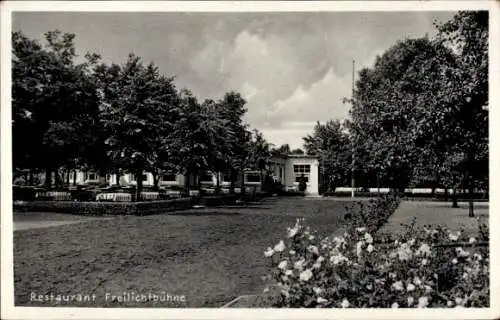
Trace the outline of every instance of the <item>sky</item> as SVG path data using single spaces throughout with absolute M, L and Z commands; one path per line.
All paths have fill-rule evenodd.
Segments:
M 123 63 L 130 51 L 143 58 L 146 63 L 155 62 L 164 74 L 175 77 L 178 89 L 188 88 L 201 100 L 206 98 L 219 99 L 227 92 L 233 90 L 241 93 L 246 100 L 248 112 L 245 118 L 252 128 L 260 130 L 270 142 L 278 146 L 287 142 L 292 148 L 302 147 L 304 136 L 311 133 L 316 122 L 324 122 L 330 119 L 344 119 L 348 117 L 349 105 L 342 103 L 342 99 L 350 96 L 352 88 L 352 61 L 355 60 L 355 70 L 372 66 L 375 58 L 399 40 L 436 34 L 432 21 L 445 21 L 451 18 L 455 12 L 355 12 L 190 13 L 132 13 L 25 12 L 13 14 L 13 30 L 23 31 L 28 37 L 42 39 L 45 31 L 58 29 L 63 32 L 74 33 L 77 53 L 83 56 L 86 51 L 100 54 L 105 62 Z

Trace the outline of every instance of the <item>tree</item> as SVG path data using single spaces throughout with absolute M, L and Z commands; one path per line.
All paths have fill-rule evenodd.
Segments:
M 291 154 L 304 155 L 304 151 L 302 149 L 298 148 L 294 149 L 290 151 Z
M 13 146 L 14 166 L 34 170 L 41 169 L 45 171 L 45 183 L 48 188 L 52 185 L 52 173 L 55 173 L 56 183 L 61 184 L 58 173 L 61 166 L 72 166 L 76 163 L 84 161 L 92 144 L 92 130 L 97 112 L 97 97 L 95 85 L 88 78 L 88 66 L 95 61 L 95 55 L 86 55 L 87 61 L 78 65 L 75 61 L 74 34 L 62 33 L 56 30 L 45 33 L 46 44 L 43 46 L 35 40 L 30 40 L 20 32 L 14 32 L 12 36 L 13 52 L 13 86 L 12 90 L 13 100 Z
M 275 147 L 271 149 L 271 154 L 274 156 L 285 156 L 291 153 L 291 150 L 289 145 L 288 144 L 284 144 L 276 148 Z
M 428 38 L 402 40 L 389 49 L 381 56 L 377 58 L 373 68 L 361 70 L 354 92 L 353 107 L 350 113 L 352 119 L 350 129 L 352 133 L 356 157 L 356 172 L 377 172 L 377 178 L 388 181 L 391 187 L 402 191 L 409 183 L 412 177 L 413 168 L 420 154 L 415 142 L 418 138 L 417 134 L 422 130 L 418 126 L 428 111 L 424 111 L 425 108 L 416 107 L 421 99 L 435 90 L 432 83 L 421 78 L 419 71 L 422 63 L 431 59 L 436 56 L 436 48 Z M 437 65 L 431 65 L 429 71 L 438 72 Z M 429 73 L 424 77 L 430 77 Z
M 150 169 L 161 162 L 160 155 L 161 145 L 167 141 L 167 134 L 173 129 L 171 116 L 170 103 L 174 103 L 178 100 L 169 86 L 170 80 L 160 77 L 158 69 L 154 64 L 143 65 L 141 59 L 133 54 L 130 54 L 127 61 L 121 68 L 117 81 L 113 81 L 110 85 L 109 91 L 114 93 L 106 97 L 101 105 L 101 123 L 108 135 L 105 142 L 108 148 L 108 156 L 116 163 L 135 175 L 137 183 L 135 201 L 141 200 L 142 184 L 142 177 L 145 169 Z
M 242 192 L 245 193 L 244 182 L 244 172 L 248 163 L 249 149 L 249 145 L 251 138 L 251 134 L 248 130 L 248 125 L 244 123 L 243 118 L 247 111 L 245 107 L 246 102 L 238 92 L 228 92 L 224 96 L 217 104 L 219 111 L 218 116 L 225 121 L 227 129 L 231 134 L 227 136 L 225 140 L 230 152 L 229 166 L 231 179 L 230 193 L 234 193 L 235 184 L 238 174 L 240 174 L 242 183 L 241 188 Z
M 337 120 L 330 120 L 324 124 L 317 123 L 313 129 L 313 133 L 303 138 L 304 142 L 304 146 L 307 154 L 318 156 L 321 168 L 321 187 L 323 191 L 334 192 L 337 186 L 347 183 L 351 174 L 351 163 L 352 155 L 349 138 L 341 122 Z
M 473 197 L 476 181 L 487 181 L 488 171 L 481 169 L 487 167 L 488 159 L 488 58 L 488 11 L 462 11 L 457 14 L 449 21 L 437 26 L 439 31 L 436 42 L 453 51 L 455 59 L 452 63 L 446 64 L 444 73 L 448 81 L 444 82 L 441 100 L 452 120 L 441 130 L 448 138 L 449 144 L 464 151 L 463 168 L 464 179 L 469 193 L 469 216 L 474 217 Z
M 263 182 L 265 177 L 264 176 L 264 171 L 266 168 L 268 161 L 271 156 L 270 145 L 266 140 L 261 132 L 256 129 L 252 130 L 252 138 L 249 144 L 249 150 L 247 163 L 254 169 L 258 169 L 260 172 L 260 181 Z

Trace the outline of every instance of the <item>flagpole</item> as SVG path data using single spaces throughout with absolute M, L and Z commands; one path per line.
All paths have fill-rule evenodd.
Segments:
M 354 176 L 355 156 L 355 149 L 354 142 L 352 139 L 352 132 L 351 134 L 351 140 L 353 144 L 352 147 L 352 162 L 351 181 L 351 197 L 354 198 L 355 196 L 355 181 Z M 354 97 L 354 90 L 355 64 L 355 60 L 353 60 L 352 63 L 352 84 L 351 97 L 351 101 L 353 101 Z M 352 105 L 353 107 L 353 102 Z

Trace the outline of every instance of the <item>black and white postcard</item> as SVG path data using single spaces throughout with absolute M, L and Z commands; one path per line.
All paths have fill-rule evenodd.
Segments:
M 325 318 L 492 319 L 500 317 L 498 215 L 494 214 L 498 195 L 498 118 L 500 73 L 499 54 L 499 2 L 490 1 L 400 2 L 356 1 L 282 2 L 152 1 L 38 2 L 10 1 L 2 3 L 1 54 L 2 65 L 1 138 L 2 319 L 268 318 L 279 319 Z

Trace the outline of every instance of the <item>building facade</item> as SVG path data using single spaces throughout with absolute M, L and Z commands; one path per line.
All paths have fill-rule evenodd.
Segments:
M 313 156 L 303 155 L 286 155 L 288 156 L 273 157 L 269 160 L 266 172 L 271 175 L 275 181 L 280 182 L 286 190 L 291 191 L 298 190 L 299 182 L 301 178 L 305 179 L 307 187 L 305 192 L 309 195 L 317 195 L 319 183 L 318 178 L 319 166 L 319 162 L 317 158 Z M 231 181 L 229 173 L 219 173 L 203 172 L 199 177 L 201 187 L 215 187 L 217 184 L 217 174 L 219 177 L 219 185 L 223 188 L 229 188 Z M 187 177 L 182 174 L 172 173 L 164 173 L 158 177 L 158 187 L 185 186 Z M 120 176 L 113 174 L 106 175 L 105 180 L 107 185 L 137 185 L 137 179 L 135 174 L 126 173 Z M 98 184 L 103 180 L 97 172 L 90 171 L 86 172 L 78 171 L 76 175 L 76 185 Z M 244 175 L 244 185 L 247 187 L 255 187 L 258 191 L 262 185 L 262 175 L 260 171 L 254 170 L 247 170 Z M 142 176 L 143 186 L 153 186 L 154 182 L 153 175 L 146 171 Z M 235 185 L 240 187 L 241 183 L 241 176 L 238 176 Z M 73 184 L 73 175 L 70 175 L 70 184 Z M 195 181 L 189 181 L 193 185 Z

